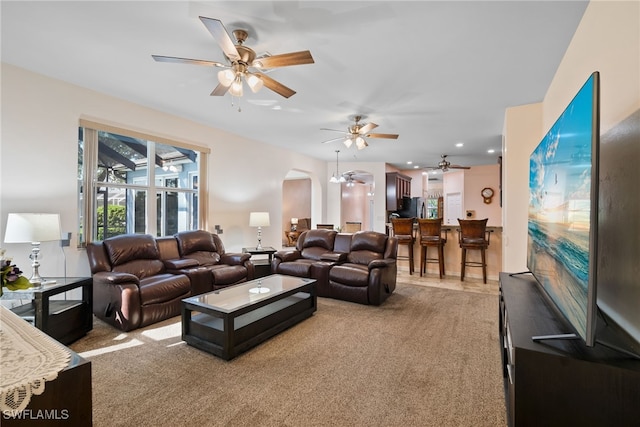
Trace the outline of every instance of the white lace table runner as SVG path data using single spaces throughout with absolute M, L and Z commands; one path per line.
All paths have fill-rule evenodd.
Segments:
M 28 404 L 32 395 L 39 395 L 43 393 L 45 388 L 45 382 L 55 379 L 60 371 L 68 366 L 71 356 L 68 350 L 50 337 L 25 321 L 5 307 L 0 306 L 0 411 L 22 411 Z

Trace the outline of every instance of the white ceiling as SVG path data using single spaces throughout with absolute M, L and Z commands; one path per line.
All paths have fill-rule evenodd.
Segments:
M 385 162 L 406 170 L 408 160 L 419 166 L 437 165 L 441 154 L 448 154 L 450 163 L 466 165 L 494 164 L 500 154 L 504 113 L 506 107 L 541 102 L 587 5 L 586 1 L 214 1 L 203 2 L 170 1 L 67 1 L 1 1 L 2 61 L 120 98 L 327 161 L 335 160 L 335 149 L 341 149 L 340 161 Z M 288 100 L 264 88 L 255 95 L 246 89 L 238 110 L 229 94 L 218 98 L 209 95 L 217 83 L 215 68 L 154 62 L 152 54 L 225 62 L 222 51 L 197 16 L 221 19 L 229 33 L 238 27 L 250 30 L 246 44 L 258 53 L 278 54 L 310 49 L 316 63 L 275 69 L 268 75 L 298 92 Z M 400 134 L 397 140 L 369 139 L 370 146 L 361 151 L 345 148 L 342 142 L 320 143 L 340 135 L 320 128 L 345 129 L 350 123 L 349 118 L 360 113 L 379 125 L 375 132 Z

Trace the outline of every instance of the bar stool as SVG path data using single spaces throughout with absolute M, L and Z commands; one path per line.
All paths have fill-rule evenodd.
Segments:
M 442 218 L 436 219 L 418 219 L 419 240 L 421 248 L 420 263 L 420 277 L 426 272 L 426 263 L 439 263 L 439 275 L 441 280 L 444 274 L 445 275 L 444 252 L 444 246 L 447 240 L 447 230 L 445 230 L 445 237 L 442 237 Z M 436 247 L 437 257 L 428 258 L 428 247 Z
M 397 255 L 397 259 L 409 259 L 409 265 L 410 275 L 413 274 L 414 268 L 414 262 L 413 249 L 415 241 L 415 236 L 413 226 L 415 218 L 392 218 L 391 221 L 394 235 L 398 241 L 398 246 L 405 245 L 408 247 L 408 256 L 403 256 Z
M 458 233 L 458 239 L 461 250 L 462 248 L 461 267 L 461 281 L 464 281 L 466 266 L 475 267 L 482 267 L 483 271 L 483 281 L 486 285 L 486 250 L 489 246 L 490 234 L 486 229 L 487 218 L 479 220 L 468 220 L 458 219 L 460 226 Z M 481 262 L 475 261 L 466 261 L 467 250 L 480 250 L 481 254 Z

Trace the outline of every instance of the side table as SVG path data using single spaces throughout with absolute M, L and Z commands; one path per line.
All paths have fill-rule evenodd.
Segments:
M 278 250 L 272 247 L 262 247 L 260 250 L 255 247 L 246 247 L 242 249 L 244 253 L 248 253 L 252 255 L 251 261 L 253 262 L 255 269 L 255 278 L 259 278 L 264 277 L 271 274 L 271 262 L 273 258 L 273 254 Z M 268 255 L 268 259 L 254 259 L 254 255 Z
M 17 315 L 30 322 L 36 327 L 61 343 L 67 345 L 82 337 L 93 328 L 93 315 L 92 311 L 93 301 L 92 278 L 66 277 L 68 278 L 52 278 L 56 283 L 34 288 L 13 291 L 3 288 L 2 300 L 29 300 L 29 302 L 11 309 Z M 82 288 L 82 299 L 77 299 L 61 299 L 53 297 L 78 288 Z

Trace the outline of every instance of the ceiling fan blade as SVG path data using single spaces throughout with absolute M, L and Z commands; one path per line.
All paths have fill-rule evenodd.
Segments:
M 253 73 L 258 76 L 262 79 L 265 86 L 273 91 L 286 98 L 288 98 L 295 94 L 296 92 L 264 74 L 260 73 Z
M 226 86 L 221 83 L 219 83 L 216 87 L 211 93 L 210 96 L 224 96 L 227 92 L 231 85 L 227 86 Z
M 229 36 L 224 26 L 220 20 L 200 16 L 199 18 L 203 23 L 216 41 L 220 46 L 227 58 L 228 58 L 232 61 L 240 60 L 240 56 L 232 40 Z
M 283 54 L 275 55 L 257 59 L 253 61 L 252 66 L 258 68 L 265 69 L 281 67 L 314 63 L 311 53 L 308 51 L 302 51 Z
M 212 66 L 219 67 L 228 68 L 228 65 L 213 61 L 202 60 L 185 58 L 156 55 L 151 55 L 155 61 L 160 62 L 190 64 L 208 66 Z
M 463 166 L 459 165 L 448 165 L 448 168 L 451 169 L 470 169 L 470 167 Z
M 338 138 L 333 138 L 322 142 L 324 145 L 324 143 L 328 143 L 341 140 L 344 138 L 342 137 L 336 137 Z
M 378 126 L 377 124 L 370 122 L 360 128 L 358 132 L 360 135 L 364 135 Z
M 370 133 L 365 135 L 366 137 L 375 138 L 398 139 L 399 135 L 395 134 L 390 134 L 374 133 Z

